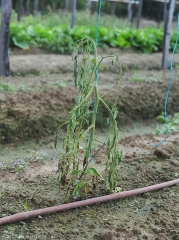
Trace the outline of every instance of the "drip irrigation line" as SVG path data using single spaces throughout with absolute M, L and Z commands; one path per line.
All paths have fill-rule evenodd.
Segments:
M 179 184 L 179 179 L 175 179 L 175 180 L 170 181 L 150 186 L 142 188 L 131 190 L 113 194 L 100 197 L 74 202 L 61 205 L 57 206 L 50 207 L 24 212 L 1 218 L 0 219 L 0 226 L 14 222 L 25 220 L 29 219 L 30 218 L 44 215 L 54 213 L 60 212 L 81 207 L 97 204 L 104 202 L 122 199 L 123 198 L 137 195 L 142 194 L 148 192 L 155 191 L 164 188 Z

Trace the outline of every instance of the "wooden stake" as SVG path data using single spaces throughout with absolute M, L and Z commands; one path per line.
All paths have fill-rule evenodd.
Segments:
M 9 48 L 9 28 L 11 15 L 12 1 L 10 0 L 1 0 L 2 14 L 1 26 L 0 31 L 0 76 L 8 76 L 10 75 L 9 58 L 8 50 Z

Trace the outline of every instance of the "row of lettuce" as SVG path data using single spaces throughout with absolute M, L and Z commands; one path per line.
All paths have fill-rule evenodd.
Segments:
M 67 26 L 63 25 L 56 26 L 52 28 L 38 23 L 39 24 L 32 23 L 34 24 L 24 23 L 12 22 L 10 26 L 10 47 L 18 47 L 22 49 L 27 50 L 33 47 L 37 47 L 45 49 L 53 52 L 62 53 L 68 53 L 73 51 L 75 43 L 75 41 L 80 39 L 86 36 L 89 36 L 95 39 L 96 32 L 96 28 L 92 26 L 78 26 L 71 29 Z M 143 53 L 150 53 L 160 51 L 162 50 L 163 40 L 163 29 L 152 28 L 138 29 L 133 28 L 117 29 L 118 28 L 111 29 L 103 27 L 100 27 L 99 32 L 99 46 L 103 47 L 107 46 L 112 47 L 117 47 L 123 49 L 128 48 L 132 48 L 138 50 Z M 173 47 L 175 42 L 176 34 L 177 33 L 173 33 L 171 41 L 171 50 Z

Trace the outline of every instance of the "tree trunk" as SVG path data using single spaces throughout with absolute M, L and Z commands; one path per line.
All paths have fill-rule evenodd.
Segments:
M 57 2 L 55 1 L 53 1 L 52 6 L 53 11 L 54 13 L 57 9 Z
M 69 0 L 65 0 L 65 12 L 68 12 L 69 10 Z
M 115 12 L 116 2 L 111 2 L 111 15 L 114 16 L 115 14 Z
M 45 0 L 41 0 L 40 3 L 41 1 L 41 13 L 44 14 L 45 12 Z
M 76 0 L 73 0 L 72 5 L 71 18 L 71 22 L 70 27 L 73 28 L 75 23 L 75 19 L 76 5 Z
M 132 22 L 132 1 L 130 0 L 128 0 L 128 21 L 131 22 Z
M 29 0 L 26 0 L 26 9 L 25 13 L 26 11 L 26 16 L 28 16 L 30 11 L 29 10 Z
M 163 4 L 163 16 L 164 28 L 165 26 L 166 19 L 167 11 L 167 0 L 165 0 Z
M 137 22 L 136 27 L 139 28 L 140 26 L 141 17 L 142 13 L 143 1 L 144 0 L 139 0 L 138 11 Z
M 19 22 L 22 16 L 23 8 L 23 0 L 18 0 L 18 10 L 17 19 Z
M 162 64 L 162 68 L 163 70 L 168 68 L 168 57 L 170 45 L 170 41 L 172 32 L 172 22 L 174 13 L 175 5 L 175 0 L 170 0 L 167 11 L 166 15 L 166 19 L 164 29 L 163 47 Z
M 39 3 L 39 0 L 34 0 L 34 15 L 37 15 Z
M 91 0 L 87 0 L 87 6 L 90 11 L 91 8 Z
M 8 50 L 9 48 L 9 28 L 11 15 L 12 1 L 10 0 L 1 0 L 2 16 L 0 32 L 0 70 L 0 76 L 8 76 L 10 75 L 9 58 Z
M 91 14 L 92 16 L 95 12 L 96 8 L 96 2 L 92 1 L 91 4 L 91 12 L 90 10 Z

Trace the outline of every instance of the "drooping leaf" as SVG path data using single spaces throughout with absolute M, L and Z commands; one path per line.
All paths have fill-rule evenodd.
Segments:
M 82 171 L 80 170 L 73 170 L 71 173 L 71 175 L 76 175 L 80 172 Z
M 93 176 L 101 176 L 97 171 L 95 168 L 89 168 L 85 171 L 88 173 Z
M 14 45 L 24 50 L 28 50 L 29 48 L 29 46 L 27 42 L 25 41 L 18 42 L 15 37 L 12 37 L 12 38 Z

